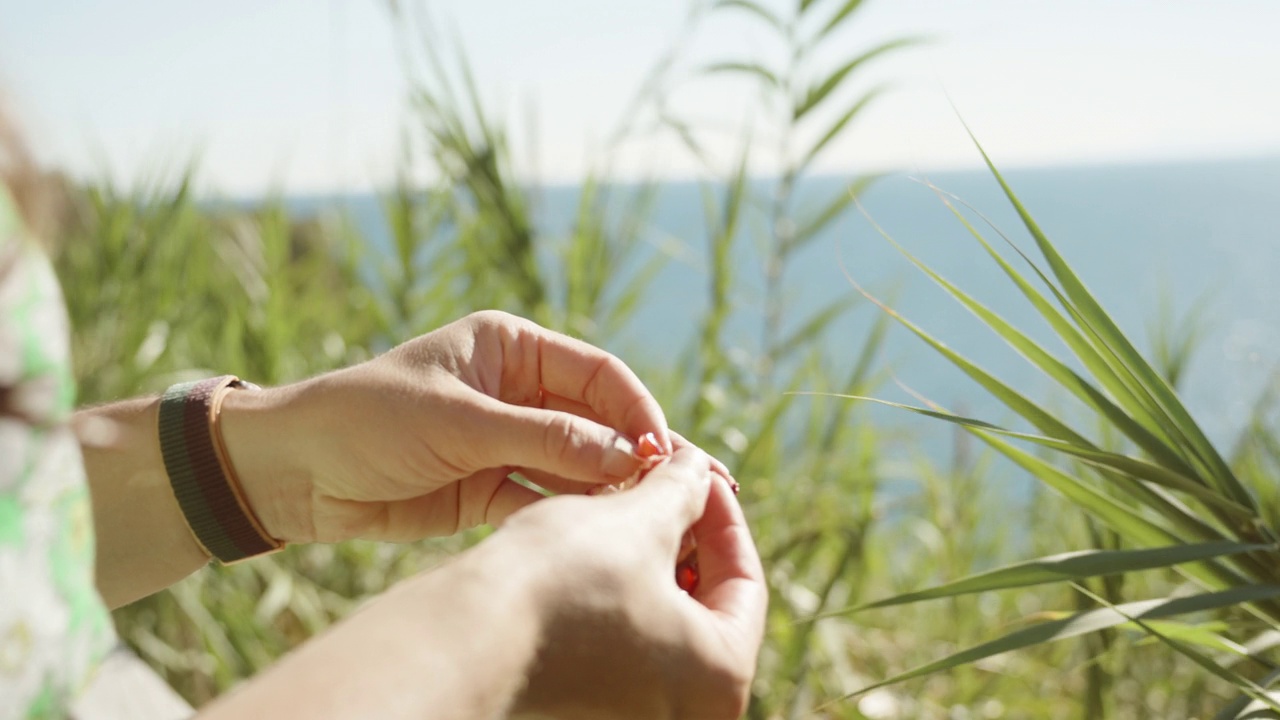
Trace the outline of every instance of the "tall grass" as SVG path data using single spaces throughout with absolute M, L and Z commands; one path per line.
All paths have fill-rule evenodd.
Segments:
M 809 206 L 795 187 L 879 92 L 855 89 L 861 68 L 904 42 L 850 49 L 827 68 L 814 71 L 806 55 L 857 18 L 858 0 L 800 0 L 785 14 L 747 0 L 720 0 L 690 20 L 709 23 L 726 13 L 749 13 L 774 30 L 791 63 L 776 67 L 739 57 L 688 71 L 704 78 L 730 73 L 756 78 L 776 115 L 770 136 L 784 176 L 761 197 L 749 176 L 761 145 L 747 142 L 723 179 L 703 183 L 705 231 L 690 241 L 707 260 L 705 305 L 694 342 L 676 360 L 625 357 L 661 398 L 673 426 L 727 461 L 743 484 L 743 500 L 766 563 L 772 601 L 766 639 L 748 718 L 1074 718 L 1207 717 L 1273 669 L 1264 648 L 1280 607 L 1272 570 L 1277 491 L 1264 480 L 1275 475 L 1280 449 L 1268 431 L 1271 399 L 1262 400 L 1251 429 L 1230 454 L 1208 445 L 1172 391 L 1194 342 L 1167 337 L 1163 362 L 1147 365 L 1107 319 L 1026 214 L 1025 220 L 1048 257 L 1055 290 L 1026 290 L 1093 376 L 1078 375 L 985 309 L 973 306 L 998 332 L 1095 411 L 1107 429 L 1090 437 L 956 355 L 949 357 L 1041 430 L 1034 438 L 920 406 L 957 424 L 953 457 L 939 462 L 918 451 L 912 426 L 870 423 L 866 406 L 798 395 L 815 389 L 853 397 L 877 395 L 885 373 L 878 353 L 897 316 L 854 294 L 806 318 L 784 305 L 791 254 L 852 208 L 871 178 L 851 179 L 849 191 Z M 340 214 L 295 218 L 281 198 L 251 208 L 193 200 L 189 172 L 128 191 L 98 183 L 77 191 L 55 261 L 68 296 L 82 402 L 95 402 L 155 391 L 194 373 L 230 372 L 271 385 L 354 363 L 476 308 L 501 307 L 596 343 L 611 344 L 650 294 L 663 256 L 642 262 L 642 245 L 654 233 L 658 186 L 612 186 L 601 172 L 583 180 L 569 230 L 552 234 L 537 189 L 519 179 L 504 117 L 487 106 L 461 55 L 449 59 L 436 38 L 414 46 L 403 180 L 381 198 L 390 245 L 381 249 Z M 484 535 L 480 530 L 463 537 L 404 545 L 357 543 L 300 547 L 244 565 L 207 568 L 171 589 L 115 613 L 121 636 L 194 704 L 212 698 L 351 611 L 364 599 Z M 755 239 L 766 247 L 760 342 L 745 354 L 729 352 L 727 326 L 740 310 L 742 245 Z M 1040 492 L 1024 505 L 989 480 L 996 452 L 1005 455 L 1064 496 Z M 830 357 L 822 340 L 836 318 L 852 312 L 876 318 L 849 358 Z M 679 62 L 666 56 L 636 102 L 658 106 Z M 650 108 L 697 150 L 699 127 Z M 1097 641 L 1066 640 L 1082 618 L 1101 630 Z M 991 253 L 1023 288 L 1033 286 L 987 242 L 975 250 Z M 1018 654 L 956 653 L 994 640 L 994 651 L 1025 645 Z M 885 490 L 905 478 L 912 492 Z M 1197 600 L 1171 600 L 1194 586 Z M 901 688 L 881 682 L 919 677 Z M 1032 556 L 1042 560 L 992 570 Z M 1085 555 L 1042 557 L 1079 549 Z

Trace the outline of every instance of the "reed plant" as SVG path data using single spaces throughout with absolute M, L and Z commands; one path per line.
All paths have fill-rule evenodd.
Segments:
M 691 14 L 691 23 L 745 11 L 772 28 L 792 59 L 784 68 L 738 57 L 689 71 L 689 79 L 735 74 L 756 78 L 778 115 L 767 150 L 780 156 L 785 176 L 776 184 L 751 180 L 759 145 L 747 141 L 730 170 L 702 184 L 705 228 L 689 245 L 704 262 L 705 304 L 693 319 L 695 339 L 675 357 L 625 356 L 661 400 L 673 426 L 728 462 L 743 485 L 742 498 L 765 560 L 772 599 L 766 640 L 748 714 L 749 718 L 1074 718 L 1207 717 L 1242 693 L 1234 708 L 1267 701 L 1280 606 L 1274 544 L 1280 447 L 1269 432 L 1272 398 L 1263 398 L 1247 433 L 1230 453 L 1213 448 L 1173 390 L 1195 340 L 1169 335 L 1158 363 L 1147 362 L 1115 326 L 1005 185 L 1048 266 L 1019 272 L 958 207 L 957 217 L 1080 358 L 1071 366 L 940 277 L 934 278 L 1094 414 L 1092 431 L 1010 388 L 877 300 L 854 294 L 804 317 L 786 306 L 787 262 L 854 206 L 871 178 L 852 179 L 846 192 L 810 205 L 796 187 L 879 91 L 853 92 L 860 69 L 907 41 L 850 50 L 830 67 L 816 68 L 808 55 L 855 21 L 857 0 L 798 0 L 786 15 L 760 3 L 722 0 Z M 508 138 L 508 119 L 486 102 L 463 57 L 433 36 L 413 43 L 402 181 L 381 196 L 383 238 L 338 212 L 300 217 L 283 198 L 250 204 L 195 200 L 191 169 L 124 191 L 101 181 L 77 190 L 54 259 L 69 301 L 82 402 L 97 402 L 148 392 L 197 373 L 230 372 L 267 384 L 283 383 L 359 361 L 474 309 L 498 306 L 607 347 L 624 346 L 626 324 L 653 296 L 651 282 L 667 260 L 646 246 L 656 233 L 659 186 L 609 184 L 607 160 L 580 185 L 571 223 L 555 231 L 537 187 L 522 180 Z M 485 535 L 404 544 L 310 545 L 234 567 L 209 567 L 167 591 L 116 612 L 119 634 L 188 699 L 197 704 L 216 696 L 351 611 L 364 599 Z M 923 338 L 1038 430 L 1018 433 L 921 403 L 912 410 L 956 425 L 954 452 L 941 460 L 919 450 L 918 424 L 873 422 L 867 404 L 804 396 L 808 390 L 860 398 L 879 395 L 886 375 L 881 352 L 894 323 Z M 664 95 L 682 66 L 668 55 L 636 97 L 696 149 L 699 128 L 669 116 Z M 1006 458 L 1052 490 L 1015 500 L 999 486 L 997 456 Z M 843 358 L 823 349 L 836 318 L 862 313 L 869 329 Z M 727 327 L 744 312 L 744 297 L 762 308 L 757 344 L 737 348 Z M 763 244 L 764 298 L 752 298 L 741 273 L 745 242 Z M 1075 641 L 1086 629 L 1100 640 Z

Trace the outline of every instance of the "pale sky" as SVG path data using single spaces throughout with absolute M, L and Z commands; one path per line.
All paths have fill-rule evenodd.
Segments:
M 85 178 L 109 175 L 127 184 L 198 156 L 203 191 L 236 195 L 374 189 L 394 176 L 403 128 L 410 127 L 403 70 L 385 4 L 379 0 L 226 0 L 216 3 L 167 0 L 0 0 L 0 78 L 41 158 Z M 849 91 L 890 80 L 894 88 L 827 157 L 821 171 L 973 167 L 979 162 L 947 100 L 948 94 L 1001 166 L 1162 160 L 1280 154 L 1280 3 L 1269 0 L 1071 0 L 868 0 L 832 56 L 902 35 L 928 35 L 933 43 L 881 62 Z M 520 168 L 526 175 L 560 183 L 578 178 L 619 120 L 641 79 L 681 28 L 689 0 L 439 0 L 428 3 L 434 17 L 461 37 L 487 100 L 521 128 L 537 127 L 518 136 Z M 719 150 L 735 147 L 736 128 L 751 124 L 754 137 L 768 137 L 754 96 L 744 83 L 704 81 L 686 83 L 673 95 L 674 107 L 709 126 L 729 128 Z M 726 13 L 706 21 L 693 39 L 687 68 L 720 59 L 769 55 L 768 36 L 747 16 Z M 625 176 L 691 177 L 699 168 L 668 136 L 623 147 L 617 166 Z M 761 0 L 771 8 L 788 8 L 796 0 Z M 755 172 L 771 170 L 763 154 Z

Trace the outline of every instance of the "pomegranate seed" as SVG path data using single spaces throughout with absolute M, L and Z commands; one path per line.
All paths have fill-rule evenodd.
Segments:
M 687 593 L 692 594 L 696 590 L 699 580 L 699 575 L 696 558 L 690 560 L 677 566 L 675 576 L 676 582 L 679 588 Z
M 641 458 L 647 458 L 654 457 L 665 454 L 653 433 L 646 433 L 639 439 L 636 452 L 636 455 Z

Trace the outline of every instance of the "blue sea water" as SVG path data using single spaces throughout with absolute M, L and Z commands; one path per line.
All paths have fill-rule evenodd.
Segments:
M 1204 332 L 1184 383 L 1183 398 L 1214 440 L 1228 444 L 1250 416 L 1253 406 L 1280 362 L 1280 285 L 1273 280 L 1280 267 L 1280 158 L 1207 162 L 1008 170 L 1005 175 L 1028 209 L 1119 325 L 1145 350 L 1150 347 L 1148 329 L 1166 307 L 1179 322 L 1165 322 L 1174 332 L 1192 309 L 1203 305 Z M 1065 402 L 1063 394 L 907 261 L 858 212 L 850 212 L 799 252 L 786 271 L 785 322 L 792 328 L 831 300 L 856 293 L 850 279 L 891 302 L 902 314 L 1039 401 L 1055 406 Z M 661 187 L 652 229 L 634 260 L 636 267 L 654 252 L 672 256 L 652 286 L 646 303 L 609 348 L 640 367 L 673 366 L 697 335 L 697 321 L 707 304 L 707 227 L 698 184 L 670 183 Z M 1021 295 L 920 178 L 894 174 L 880 181 L 863 198 L 866 214 L 911 252 L 1065 358 L 1069 355 Z M 881 361 L 903 383 L 950 408 L 1004 423 L 1012 415 L 909 332 L 894 328 Z M 746 225 L 735 249 L 735 310 L 727 341 L 747 354 L 758 353 L 763 281 L 759 249 L 762 221 Z M 971 204 L 1039 262 L 1033 242 L 987 171 L 935 173 L 926 179 Z M 864 302 L 827 331 L 823 343 L 833 362 L 853 361 L 878 310 Z M 571 224 L 578 189 L 558 186 L 540 191 L 535 220 L 554 237 Z M 387 242 L 376 196 L 354 196 L 341 202 L 374 243 Z M 849 178 L 834 176 L 811 179 L 799 189 L 799 203 L 817 205 L 847 186 Z M 912 401 L 891 383 L 876 394 L 890 399 Z M 1002 242 L 970 211 L 969 215 L 993 242 Z M 753 189 L 767 196 L 770 184 L 760 180 Z M 831 385 L 812 390 L 835 390 L 841 378 L 833 374 Z M 315 201 L 296 201 L 299 208 L 314 208 Z

